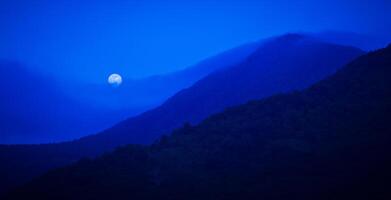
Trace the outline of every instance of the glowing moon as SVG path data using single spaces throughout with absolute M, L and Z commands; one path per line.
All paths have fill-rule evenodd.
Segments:
M 108 78 L 108 83 L 113 86 L 117 86 L 121 85 L 122 81 L 122 77 L 118 74 L 115 73 L 111 74 Z

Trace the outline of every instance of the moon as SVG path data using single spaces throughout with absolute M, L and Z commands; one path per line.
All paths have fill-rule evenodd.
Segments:
M 117 74 L 118 73 L 115 73 L 111 74 L 108 78 L 108 80 L 107 80 L 110 85 L 117 87 L 121 85 L 122 83 L 122 79 L 121 75 Z

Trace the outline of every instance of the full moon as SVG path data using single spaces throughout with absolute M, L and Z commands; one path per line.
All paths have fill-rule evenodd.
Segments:
M 122 81 L 122 77 L 118 74 L 115 73 L 111 74 L 108 78 L 108 83 L 113 86 L 117 86 L 116 87 L 120 85 L 121 85 Z

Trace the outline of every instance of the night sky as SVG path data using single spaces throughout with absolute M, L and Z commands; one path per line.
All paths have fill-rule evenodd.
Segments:
M 144 0 L 128 1 L 122 0 L 100 1 L 88 1 L 72 0 L 64 1 L 42 0 L 0 0 L 0 59 L 14 60 L 23 63 L 36 70 L 65 81 L 102 82 L 106 81 L 107 75 L 113 72 L 121 73 L 124 77 L 139 78 L 155 74 L 165 73 L 184 68 L 217 53 L 244 43 L 254 41 L 273 35 L 296 31 L 315 32 L 333 30 L 352 32 L 369 35 L 385 39 L 391 39 L 391 1 L 371 0 L 334 0 L 316 1 L 310 0 L 296 1 L 286 0 L 254 1 L 248 0 L 202 1 L 162 1 Z

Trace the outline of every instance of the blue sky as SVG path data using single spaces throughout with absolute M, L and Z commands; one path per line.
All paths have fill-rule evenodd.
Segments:
M 132 1 L 116 0 L 107 1 L 49 0 L 0 0 L 0 59 L 15 60 L 26 64 L 35 70 L 45 73 L 59 80 L 69 81 L 104 82 L 108 74 L 114 72 L 120 73 L 125 77 L 137 78 L 174 71 L 188 66 L 219 52 L 241 44 L 284 32 L 336 30 L 362 33 L 384 38 L 391 38 L 391 1 L 383 0 L 331 0 L 325 1 L 305 0 L 299 1 L 277 0 L 264 1 L 244 0 L 209 1 L 143 0 Z

